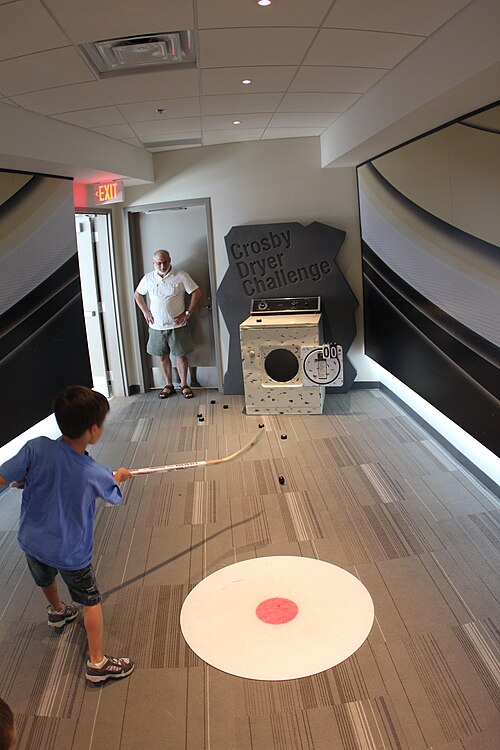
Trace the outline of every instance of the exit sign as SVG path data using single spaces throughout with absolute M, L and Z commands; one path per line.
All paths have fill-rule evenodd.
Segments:
M 110 182 L 98 183 L 93 185 L 93 196 L 95 205 L 101 205 L 119 202 L 123 201 L 123 181 L 114 181 Z

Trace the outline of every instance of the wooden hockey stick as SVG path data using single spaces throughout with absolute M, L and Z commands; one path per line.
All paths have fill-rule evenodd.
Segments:
M 241 456 L 255 446 L 262 434 L 266 430 L 260 429 L 253 439 L 240 449 L 234 453 L 225 457 L 218 459 L 213 459 L 196 461 L 155 467 L 149 467 L 137 469 L 131 469 L 130 473 L 134 476 L 160 473 L 176 471 L 186 469 L 190 469 L 207 466 L 212 466 L 234 460 Z

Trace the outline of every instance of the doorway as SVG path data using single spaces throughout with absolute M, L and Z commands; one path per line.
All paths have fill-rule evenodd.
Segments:
M 212 301 L 215 297 L 215 283 L 209 199 L 135 207 L 128 210 L 132 265 L 135 288 L 143 275 L 153 270 L 152 256 L 156 250 L 165 249 L 170 253 L 173 266 L 187 272 L 199 286 L 202 292 L 201 301 L 190 323 L 194 347 L 188 358 L 190 373 L 188 380 L 193 387 L 222 389 L 222 376 L 217 342 L 219 341 L 217 316 Z M 142 315 L 138 313 L 138 327 L 144 390 L 164 387 L 164 380 L 158 357 L 152 357 L 146 354 L 148 328 Z M 172 363 L 175 369 L 175 357 Z
M 89 213 L 76 213 L 75 222 L 85 324 L 94 389 L 102 393 L 107 397 L 126 395 L 125 382 L 126 382 L 121 331 L 119 323 L 116 293 L 111 226 L 111 218 L 109 214 Z

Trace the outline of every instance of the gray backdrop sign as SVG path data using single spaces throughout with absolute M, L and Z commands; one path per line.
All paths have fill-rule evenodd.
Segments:
M 233 227 L 225 238 L 229 266 L 217 291 L 217 301 L 230 335 L 228 365 L 224 380 L 224 394 L 244 394 L 239 325 L 249 316 L 251 299 L 321 296 L 324 341 L 341 344 L 344 352 L 344 386 L 328 389 L 340 392 L 349 391 L 357 373 L 346 355 L 356 335 L 354 315 L 358 302 L 336 263 L 336 257 L 345 237 L 345 232 L 318 222 L 304 226 L 297 222 Z

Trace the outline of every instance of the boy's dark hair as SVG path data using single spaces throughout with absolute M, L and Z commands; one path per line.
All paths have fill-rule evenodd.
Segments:
M 110 408 L 108 401 L 105 396 L 84 386 L 75 385 L 67 387 L 56 396 L 54 403 L 54 412 L 57 423 L 63 435 L 72 439 L 78 438 L 93 425 L 101 426 Z
M 15 725 L 13 712 L 5 701 L 0 698 L 0 750 L 9 750 L 12 746 L 14 738 L 14 729 Z

